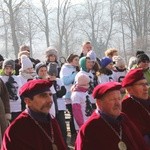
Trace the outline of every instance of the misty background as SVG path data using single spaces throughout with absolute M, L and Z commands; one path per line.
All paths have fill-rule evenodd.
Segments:
M 93 50 L 96 52 L 98 57 L 100 58 L 104 55 L 104 51 L 109 48 L 116 48 L 119 50 L 119 54 L 124 57 L 126 61 L 132 56 L 135 55 L 136 50 L 142 50 L 149 54 L 150 48 L 150 4 L 150 0 L 0 0 L 0 54 L 7 58 L 17 58 L 18 53 L 20 45 L 25 44 L 29 45 L 31 50 L 31 56 L 38 59 L 43 60 L 46 48 L 50 46 L 55 47 L 58 51 L 60 56 L 67 57 L 71 53 L 75 53 L 79 54 L 81 50 L 81 46 L 84 41 L 91 41 L 93 46 Z

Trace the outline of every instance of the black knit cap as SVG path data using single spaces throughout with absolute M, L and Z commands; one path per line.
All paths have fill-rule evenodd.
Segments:
M 141 62 L 146 61 L 150 61 L 149 57 L 147 56 L 149 55 L 144 54 L 140 54 L 138 55 L 137 56 L 137 64 L 139 64 Z

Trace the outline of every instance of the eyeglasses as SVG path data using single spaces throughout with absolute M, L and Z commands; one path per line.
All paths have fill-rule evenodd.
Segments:
M 134 84 L 132 85 L 137 85 L 145 87 L 145 86 L 149 86 L 149 84 L 147 83 L 136 83 L 138 84 Z

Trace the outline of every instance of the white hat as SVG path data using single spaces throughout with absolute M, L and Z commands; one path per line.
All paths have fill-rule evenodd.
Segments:
M 29 68 L 33 68 L 33 64 L 29 58 L 28 56 L 24 55 L 22 55 L 21 58 L 21 70 L 27 70 Z
M 86 56 L 90 58 L 91 61 L 96 61 L 96 53 L 92 50 L 90 50 L 87 54 Z
M 115 66 L 120 67 L 121 66 L 125 66 L 125 60 L 120 56 L 113 56 L 112 60 L 113 58 L 113 62 L 115 62 Z

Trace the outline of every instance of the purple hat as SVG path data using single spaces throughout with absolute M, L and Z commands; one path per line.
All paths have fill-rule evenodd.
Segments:
M 112 62 L 112 61 L 113 60 L 108 57 L 104 57 L 101 59 L 100 66 L 104 68 L 109 64 Z

